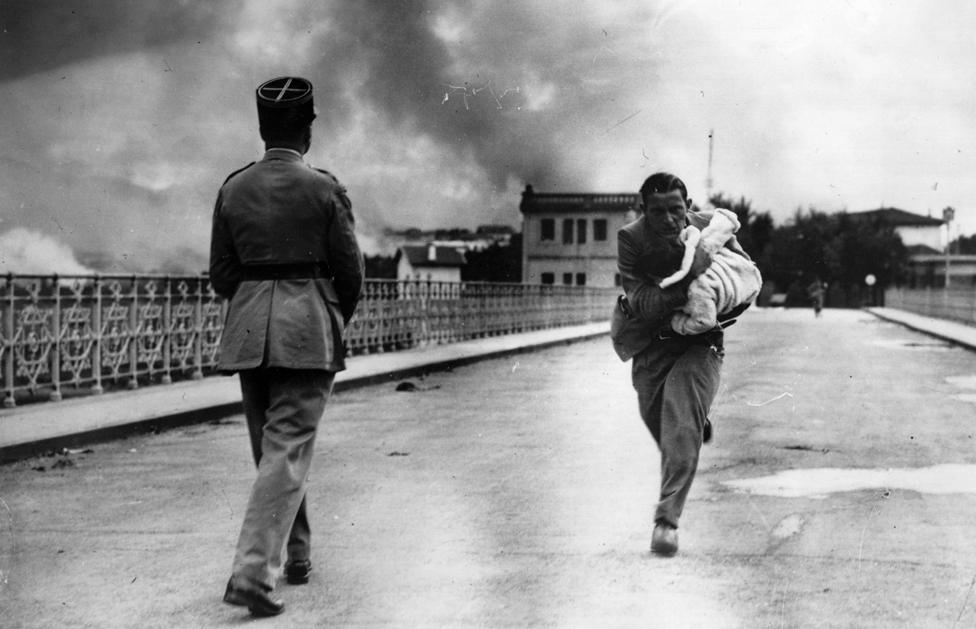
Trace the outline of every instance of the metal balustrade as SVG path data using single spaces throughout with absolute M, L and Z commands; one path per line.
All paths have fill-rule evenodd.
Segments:
M 885 291 L 885 306 L 927 316 L 952 320 L 971 325 L 976 325 L 976 287 L 951 287 L 947 289 L 943 287 L 918 289 L 890 288 Z
M 226 302 L 214 293 L 206 276 L 110 275 L 64 276 L 0 275 L 0 379 L 6 408 L 26 403 L 169 382 L 181 379 L 198 379 L 216 372 Z M 351 356 L 408 349 L 484 337 L 607 320 L 618 289 L 611 288 L 407 280 L 367 280 L 364 295 L 346 331 L 347 353 Z

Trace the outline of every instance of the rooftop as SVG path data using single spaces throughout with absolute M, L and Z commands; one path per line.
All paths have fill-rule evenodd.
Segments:
M 437 245 L 402 245 L 397 252 L 397 262 L 404 254 L 412 267 L 459 267 L 466 264 L 466 260 L 463 254 L 457 248 Z
M 849 217 L 856 220 L 877 220 L 891 226 L 941 226 L 944 222 L 940 219 L 916 214 L 897 208 L 883 208 L 853 213 L 847 213 Z
M 928 255 L 944 255 L 939 250 L 923 244 L 917 244 L 906 247 L 906 248 L 910 256 Z
M 596 210 L 611 212 L 626 212 L 636 209 L 639 201 L 639 195 L 635 192 L 599 193 L 566 192 L 556 193 L 536 193 L 531 185 L 527 185 L 520 204 L 520 210 L 523 214 L 591 211 Z

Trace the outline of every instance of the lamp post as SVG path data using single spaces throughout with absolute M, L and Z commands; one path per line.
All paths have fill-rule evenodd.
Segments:
M 946 224 L 947 234 L 947 238 L 945 250 L 945 279 L 944 286 L 947 291 L 949 287 L 950 258 L 951 238 L 951 223 L 954 218 L 954 209 L 950 206 L 943 209 L 942 216 Z

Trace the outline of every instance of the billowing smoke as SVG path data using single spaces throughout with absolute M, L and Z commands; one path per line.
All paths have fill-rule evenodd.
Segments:
M 614 168 L 580 144 L 580 137 L 603 133 L 634 110 L 613 95 L 622 87 L 610 78 L 619 55 L 607 46 L 610 34 L 590 20 L 615 21 L 612 13 L 553 21 L 551 12 L 529 3 L 344 0 L 335 2 L 264 0 L 206 3 L 133 3 L 117 0 L 94 4 L 42 0 L 15 3 L 0 16 L 0 81 L 8 97 L 0 128 L 6 151 L 0 159 L 0 228 L 23 227 L 56 237 L 102 270 L 197 272 L 205 268 L 213 201 L 225 176 L 261 155 L 253 97 L 254 86 L 275 75 L 299 74 L 313 81 L 319 116 L 308 161 L 333 172 L 348 187 L 365 251 L 378 254 L 391 248 L 383 239 L 384 227 L 470 227 L 494 222 L 518 225 L 519 192 L 530 181 L 539 190 L 592 188 L 598 171 Z
M 52 237 L 24 228 L 15 228 L 0 235 L 0 273 L 29 274 L 50 274 L 55 273 L 63 275 L 87 274 L 95 271 L 85 266 L 77 261 L 70 247 Z
M 540 33 L 558 34 L 552 22 L 535 16 L 532 10 L 513 2 L 488 9 L 474 2 L 455 3 L 454 10 L 436 14 L 434 9 L 444 3 L 346 0 L 334 13 L 338 28 L 320 41 L 320 59 L 331 68 L 347 68 L 343 82 L 359 85 L 355 101 L 368 103 L 379 110 L 402 135 L 421 134 L 434 138 L 439 149 L 461 158 L 472 157 L 494 187 L 504 188 L 511 176 L 522 181 L 580 176 L 582 169 L 572 173 L 559 146 L 560 128 L 567 121 L 533 112 L 530 99 L 543 99 L 548 91 L 539 69 L 555 53 L 535 44 Z

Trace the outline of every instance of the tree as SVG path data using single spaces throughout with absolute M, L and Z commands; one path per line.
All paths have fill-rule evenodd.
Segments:
M 364 255 L 365 273 L 365 277 L 371 279 L 396 279 L 397 273 L 396 261 L 395 256 L 386 256 L 380 255 L 372 256 Z
M 953 241 L 949 250 L 954 254 L 965 254 L 972 255 L 976 254 L 976 235 L 972 235 L 968 236 L 962 236 Z
M 522 279 L 522 257 L 521 234 L 512 234 L 511 242 L 507 245 L 496 243 L 480 251 L 470 251 L 466 253 L 467 264 L 461 270 L 462 281 L 474 281 L 520 283 Z
M 751 210 L 751 201 L 742 196 L 736 201 L 720 192 L 711 196 L 709 200 L 714 207 L 728 209 L 735 213 L 741 225 L 739 231 L 736 235 L 739 242 L 747 253 L 756 260 L 760 259 L 768 246 L 774 226 L 774 221 L 768 212 L 756 214 Z
M 850 215 L 844 213 L 836 215 L 837 225 L 836 232 L 827 246 L 830 275 L 844 284 L 853 285 L 861 285 L 867 275 L 874 275 L 879 287 L 900 283 L 904 278 L 907 267 L 908 253 L 900 237 L 891 226 L 878 221 L 851 220 Z
M 892 226 L 877 221 L 856 220 L 846 213 L 826 214 L 812 208 L 806 212 L 798 209 L 790 222 L 773 230 L 767 258 L 758 262 L 766 284 L 772 282 L 778 292 L 787 292 L 787 304 L 799 305 L 807 303 L 806 288 L 815 278 L 828 283 L 835 304 L 845 303 L 849 305 L 859 303 L 864 289 L 864 279 L 869 274 L 874 275 L 880 290 L 891 284 L 897 284 L 904 278 L 908 259 L 907 250 Z

